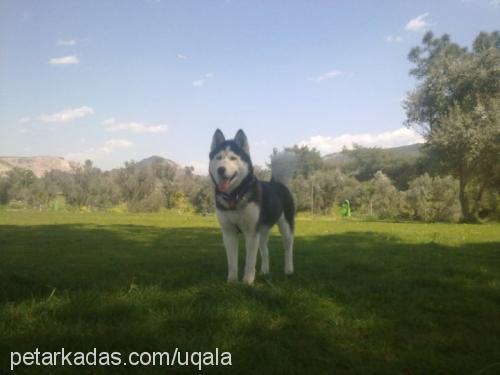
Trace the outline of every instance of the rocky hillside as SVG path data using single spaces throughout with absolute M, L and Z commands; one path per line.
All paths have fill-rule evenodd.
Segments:
M 182 170 L 184 168 L 172 160 L 158 156 L 154 156 L 156 155 L 143 159 L 136 164 L 140 166 L 141 167 L 146 167 L 156 163 L 166 164 L 173 167 L 178 170 Z
M 31 157 L 0 157 L 0 176 L 4 174 L 9 170 L 16 167 L 18 168 L 30 170 L 38 177 L 42 177 L 46 173 L 52 170 L 58 170 L 67 172 L 71 172 L 78 168 L 79 163 L 67 160 L 61 157 L 51 156 L 35 156 Z
M 10 170 L 15 167 L 30 170 L 38 177 L 42 177 L 47 171 L 56 170 L 67 172 L 72 172 L 82 165 L 77 162 L 67 160 L 62 157 L 52 156 L 15 157 L 0 156 L 0 176 L 4 175 Z M 173 161 L 159 156 L 151 156 L 136 163 L 140 167 L 147 167 L 155 163 L 165 164 L 171 166 L 180 174 L 184 174 L 184 167 Z

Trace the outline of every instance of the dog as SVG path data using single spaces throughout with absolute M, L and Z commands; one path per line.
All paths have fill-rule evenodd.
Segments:
M 257 255 L 259 248 L 261 256 L 261 274 L 265 275 L 269 273 L 269 258 L 268 241 L 270 228 L 277 223 L 282 237 L 285 255 L 285 275 L 294 273 L 293 258 L 294 226 L 295 208 L 293 198 L 288 186 L 294 172 L 295 155 L 290 153 L 277 153 L 271 159 L 271 172 L 272 176 L 270 181 L 259 181 L 254 174 L 247 136 L 240 128 L 233 139 L 227 140 L 221 130 L 217 129 L 213 136 L 209 157 L 209 173 L 215 187 L 216 216 L 221 228 L 228 266 L 228 282 L 238 281 L 238 254 L 239 234 L 243 233 L 245 239 L 246 255 L 243 282 L 249 285 L 253 284 L 255 279 Z

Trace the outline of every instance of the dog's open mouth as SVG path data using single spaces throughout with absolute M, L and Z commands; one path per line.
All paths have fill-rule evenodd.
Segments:
M 236 172 L 229 178 L 222 178 L 218 183 L 218 187 L 219 191 L 226 193 L 228 190 L 231 183 L 234 179 L 235 178 L 237 173 Z

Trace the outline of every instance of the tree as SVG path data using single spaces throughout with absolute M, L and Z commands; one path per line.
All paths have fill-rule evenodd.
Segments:
M 458 182 L 450 176 L 440 177 L 431 177 L 427 173 L 416 178 L 410 182 L 410 188 L 404 193 L 405 201 L 414 218 L 425 221 L 456 221 L 459 212 L 458 189 Z
M 385 174 L 378 170 L 370 183 L 372 186 L 372 193 L 370 203 L 372 209 L 373 207 L 373 212 L 378 216 L 384 218 L 392 217 L 397 215 L 399 202 L 399 193 L 392 183 L 392 182 Z
M 6 176 L 0 176 L 0 204 L 3 205 L 8 203 L 9 199 L 10 179 Z
M 346 199 L 352 199 L 354 191 L 358 184 L 358 183 L 355 179 L 344 174 L 339 169 L 322 169 L 313 174 L 310 179 L 312 187 L 309 187 L 309 196 L 314 193 L 314 212 L 321 212 L 325 214 L 330 213 L 331 209 L 337 206 Z M 310 189 L 313 188 L 314 192 Z
M 119 188 L 114 182 L 112 173 L 104 173 L 99 169 L 93 166 L 91 161 L 87 160 L 82 168 L 77 169 L 67 191 L 68 202 L 78 206 L 87 206 L 90 208 L 102 208 L 111 206 L 118 203 L 119 193 Z
M 254 173 L 256 177 L 260 180 L 265 181 L 269 181 L 271 177 L 271 172 L 269 168 L 264 168 L 258 165 L 254 165 Z
M 215 205 L 215 198 L 214 189 L 212 181 L 208 178 L 204 178 L 201 182 L 201 186 L 194 196 L 192 200 L 192 204 L 196 211 L 197 212 L 205 215 L 214 211 Z
M 135 211 L 139 210 L 142 206 L 139 202 L 155 191 L 155 177 L 153 169 L 148 167 L 142 167 L 134 162 L 126 162 L 124 168 L 119 169 L 116 179 L 118 184 L 122 190 L 122 195 L 129 208 Z M 148 210 L 150 210 L 150 201 L 145 205 L 148 206 Z M 158 203 L 158 198 L 153 201 Z
M 435 153 L 439 155 L 445 168 L 459 179 L 459 198 L 462 210 L 462 215 L 466 219 L 476 215 L 479 209 L 479 203 L 485 188 L 489 186 L 495 186 L 500 174 L 500 108 L 497 103 L 497 108 L 488 110 L 480 102 L 472 111 L 466 112 L 456 104 L 452 107 L 449 114 L 443 120 L 440 126 L 435 129 L 429 143 Z M 470 206 L 467 191 L 470 182 L 475 182 L 473 206 Z
M 18 168 L 14 168 L 9 170 L 6 175 L 3 179 L 5 179 L 2 183 L 2 199 L 6 203 L 11 200 L 17 200 L 23 202 L 23 204 L 28 205 L 30 202 L 30 190 L 37 179 L 32 171 Z
M 291 152 L 296 154 L 297 156 L 296 175 L 301 175 L 308 179 L 310 174 L 317 170 L 321 169 L 324 165 L 324 162 L 318 150 L 314 148 L 311 149 L 307 146 L 302 146 L 294 145 L 293 147 L 289 147 L 285 148 L 285 152 Z M 274 150 L 275 154 L 278 150 Z
M 396 187 L 400 189 L 407 189 L 409 180 L 417 176 L 422 160 L 416 155 L 407 155 L 388 150 L 375 147 L 369 149 L 355 144 L 353 150 L 343 149 L 342 154 L 346 156 L 346 160 L 342 164 L 342 170 L 346 173 L 353 176 L 359 181 L 363 182 L 372 179 L 377 171 L 381 171 L 394 181 Z
M 305 211 L 310 210 L 314 207 L 311 206 L 312 202 L 311 196 L 313 187 L 310 180 L 308 180 L 302 175 L 297 175 L 291 182 L 291 189 L 294 199 L 295 207 L 297 211 Z
M 459 179 L 459 196 L 463 220 L 469 220 L 474 217 L 477 211 L 477 204 L 471 209 L 467 192 L 472 181 L 476 183 L 476 202 L 480 201 L 483 190 L 493 184 L 492 176 L 500 175 L 499 171 L 484 173 L 485 166 L 496 169 L 500 168 L 499 161 L 500 119 L 500 33 L 496 31 L 492 33 L 480 33 L 474 41 L 472 52 L 451 42 L 448 34 L 436 39 L 431 32 L 426 33 L 422 42 L 423 46 L 412 48 L 408 59 L 416 66 L 410 72 L 419 82 L 417 88 L 409 94 L 405 102 L 407 118 L 406 125 L 419 129 L 426 139 L 428 152 L 439 158 L 443 172 L 451 173 Z

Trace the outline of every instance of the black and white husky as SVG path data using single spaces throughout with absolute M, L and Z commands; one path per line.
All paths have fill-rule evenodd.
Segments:
M 274 155 L 271 161 L 271 168 L 272 176 L 270 182 L 260 181 L 255 177 L 249 151 L 248 139 L 243 131 L 239 130 L 233 140 L 226 140 L 222 132 L 218 128 L 213 137 L 210 154 L 209 172 L 215 186 L 216 214 L 222 230 L 228 265 L 228 282 L 238 281 L 238 252 L 239 234 L 243 233 L 246 244 L 246 257 L 243 283 L 252 284 L 255 278 L 257 254 L 259 248 L 261 256 L 261 274 L 269 274 L 269 257 L 267 244 L 270 230 L 273 225 L 277 223 L 282 236 L 285 253 L 285 274 L 293 274 L 294 207 L 293 199 L 287 185 L 293 174 L 294 164 L 294 155 L 285 153 Z

